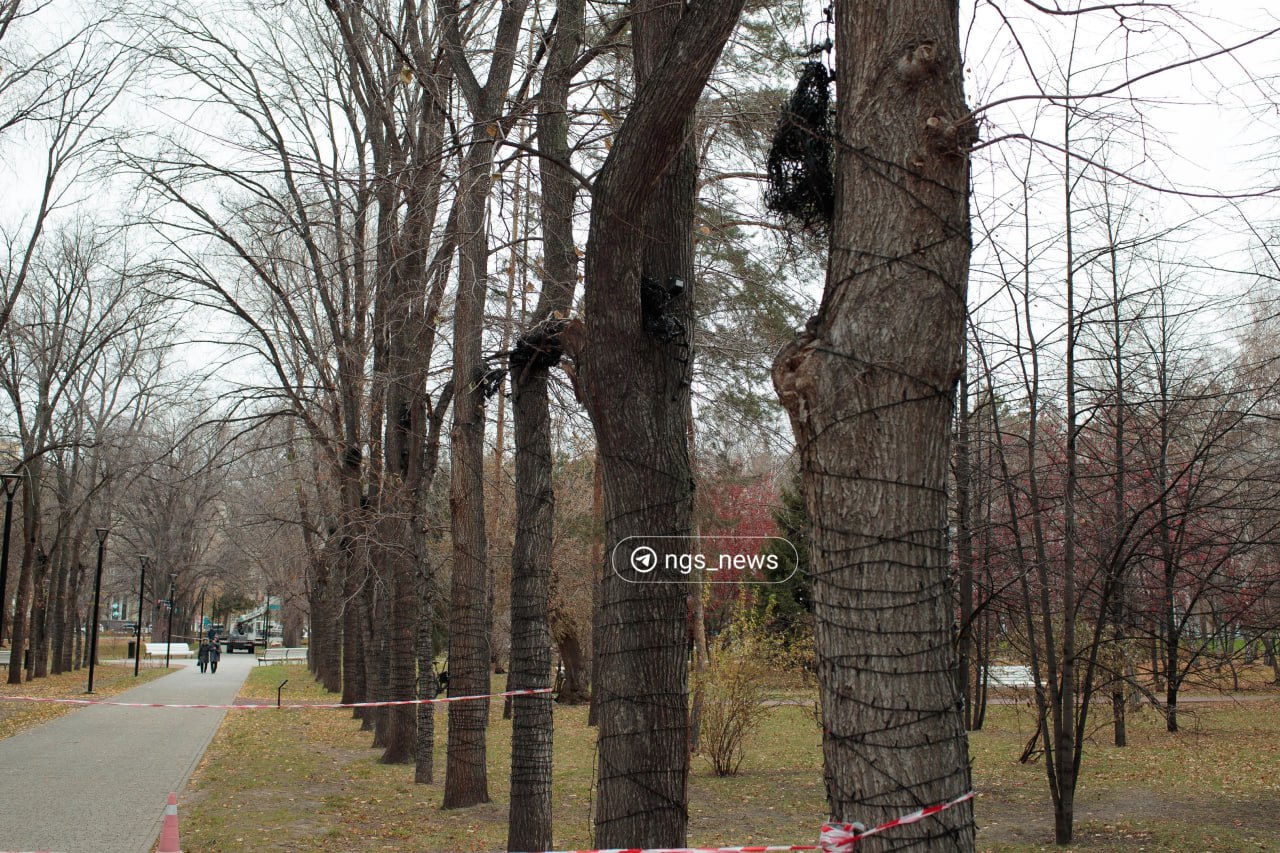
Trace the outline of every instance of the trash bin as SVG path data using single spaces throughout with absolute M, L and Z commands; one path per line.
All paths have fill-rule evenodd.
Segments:
M 136 657 L 136 652 L 137 646 L 136 641 L 130 640 L 127 645 L 127 658 L 132 659 Z

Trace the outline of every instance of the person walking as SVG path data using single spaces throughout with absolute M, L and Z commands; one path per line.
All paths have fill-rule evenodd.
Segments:
M 197 661 L 200 672 L 205 673 L 210 661 L 210 644 L 206 639 L 202 639 L 197 654 Z
M 209 645 L 208 660 L 211 672 L 216 673 L 221 652 L 219 644 L 215 642 Z

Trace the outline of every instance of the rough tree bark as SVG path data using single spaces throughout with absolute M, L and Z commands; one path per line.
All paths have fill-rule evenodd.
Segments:
M 416 699 L 425 700 L 435 699 L 438 685 L 434 667 L 435 657 L 434 651 L 432 573 L 424 561 L 417 576 L 418 587 L 417 592 L 419 617 L 415 646 L 418 674 Z M 434 705 L 424 703 L 416 706 L 417 727 L 414 760 L 415 765 L 414 782 L 420 784 L 431 784 L 434 780 Z
M 452 0 L 437 0 L 445 49 L 458 85 L 474 121 L 460 177 L 457 201 L 459 245 L 459 276 L 455 307 L 453 376 L 454 386 L 450 496 L 453 554 L 449 664 L 451 696 L 489 693 L 489 640 L 487 628 L 487 543 L 483 497 L 485 372 L 481 351 L 488 254 L 487 201 L 492 184 L 492 160 L 501 116 L 514 65 L 515 46 L 528 0 L 514 0 L 502 6 L 486 83 L 481 87 L 466 57 L 459 28 L 457 3 Z M 444 808 L 463 807 L 489 801 L 486 768 L 486 741 L 489 701 L 450 703 Z
M 24 652 L 28 647 L 30 636 L 30 611 L 34 593 L 33 580 L 38 548 L 42 533 L 40 512 L 41 508 L 36 494 L 39 490 L 31 485 L 41 482 L 42 457 L 37 457 L 26 462 L 23 472 L 27 480 L 22 496 L 23 548 L 20 569 L 15 591 L 15 604 L 12 619 L 7 621 L 11 626 L 11 656 L 7 680 L 9 684 L 22 684 Z
M 957 3 L 952 0 L 866 0 L 835 4 L 838 108 L 836 198 L 827 281 L 819 312 L 775 360 L 774 381 L 792 422 L 801 458 L 805 501 L 811 518 L 815 614 L 827 793 L 832 819 L 875 824 L 921 806 L 951 799 L 970 790 L 967 743 L 956 685 L 947 543 L 947 469 L 956 384 L 962 372 L 970 237 L 968 214 L 968 146 L 974 139 L 963 98 Z M 974 849 L 973 808 L 964 803 L 936 817 L 863 840 L 858 849 Z
M 578 265 L 573 239 L 575 189 L 572 176 L 566 169 L 569 159 L 567 104 L 574 63 L 581 40 L 584 0 L 558 0 L 557 24 L 538 101 L 537 129 L 542 159 L 539 163 L 544 254 L 542 290 L 529 329 L 517 342 L 510 359 L 515 447 L 516 532 L 513 547 L 510 597 L 511 637 L 509 689 L 535 689 L 551 687 L 550 585 L 555 499 L 552 482 L 551 424 L 548 392 L 549 370 L 560 358 L 559 336 L 547 334 L 564 326 L 576 288 Z M 549 693 L 512 698 L 512 747 L 508 845 L 509 850 L 547 850 L 552 848 L 552 698 Z
M 407 213 L 397 241 L 388 284 L 387 373 L 382 523 L 387 526 L 381 539 L 393 586 L 391 608 L 391 699 L 406 700 L 416 697 L 417 667 L 415 635 L 418 619 L 430 620 L 430 613 L 418 613 L 418 572 L 425 558 L 419 543 L 424 494 L 435 476 L 435 462 L 424 458 L 428 433 L 437 433 L 447 407 L 435 407 L 433 422 L 428 421 L 427 377 L 430 353 L 434 350 L 436 319 L 444 295 L 446 275 L 429 276 L 427 256 L 440 195 L 440 168 L 444 135 L 444 91 L 425 79 L 419 126 L 415 131 L 410 184 L 405 193 Z M 388 711 L 389 738 L 381 760 L 386 764 L 413 761 L 417 715 L 413 706 L 396 706 Z M 421 68 L 428 68 L 428 56 L 420 48 L 417 57 Z
M 592 603 L 590 678 L 591 689 L 588 716 L 588 726 L 598 726 L 599 720 L 598 686 L 600 682 L 599 666 L 602 631 L 601 618 L 602 592 L 604 577 L 603 542 L 603 488 L 598 448 L 593 465 L 592 518 L 593 541 L 591 551 L 591 562 L 593 574 Z
M 459 292 L 456 301 L 453 375 L 457 386 L 451 434 L 451 477 L 450 502 L 454 557 L 452 571 L 449 653 L 449 696 L 488 694 L 489 690 L 487 611 L 487 550 L 483 498 L 484 400 L 481 381 L 484 369 L 481 353 L 487 232 L 484 221 L 492 145 L 473 137 L 473 150 L 467 158 L 461 193 L 473 196 L 459 217 L 462 231 Z M 444 806 L 450 808 L 489 802 L 485 761 L 488 701 L 450 703 Z M 478 242 L 478 251 L 469 247 Z
M 573 347 L 581 394 L 595 429 L 601 462 L 605 518 L 605 560 L 615 557 L 626 579 L 606 567 L 602 589 L 597 702 L 599 717 L 597 847 L 682 846 L 686 835 L 687 725 L 687 587 L 678 583 L 627 583 L 640 577 L 630 566 L 629 536 L 668 536 L 674 539 L 650 540 L 674 551 L 690 534 L 693 487 L 687 442 L 686 417 L 692 356 L 683 332 L 692 326 L 692 217 L 696 172 L 691 136 L 693 110 L 742 8 L 744 0 L 706 0 L 690 5 L 654 0 L 635 0 L 631 4 L 637 95 L 596 181 L 585 261 L 585 337 Z M 658 312 L 642 311 L 642 277 L 665 287 L 678 278 L 686 287 Z

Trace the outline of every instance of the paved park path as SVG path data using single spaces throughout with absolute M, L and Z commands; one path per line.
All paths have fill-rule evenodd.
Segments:
M 159 834 L 168 792 L 181 793 L 227 711 L 214 709 L 126 708 L 105 706 L 82 708 L 42 725 L 0 741 L 0 851 L 57 851 L 61 853 L 150 853 Z M 231 704 L 256 660 L 252 655 L 222 654 L 217 674 L 201 674 L 193 662 L 173 663 L 174 673 L 114 696 L 105 701 L 198 704 Z

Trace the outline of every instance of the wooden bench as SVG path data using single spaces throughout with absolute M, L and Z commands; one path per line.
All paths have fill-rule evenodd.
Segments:
M 11 659 L 11 650 L 5 649 L 0 651 L 0 666 L 9 666 Z
M 264 649 L 257 659 L 259 665 L 266 664 L 296 662 L 306 663 L 308 649 L 304 647 L 294 647 L 290 648 L 280 647 L 273 647 Z
M 149 642 L 145 644 L 145 654 L 149 657 L 165 657 L 167 652 L 169 657 L 192 657 L 196 653 L 185 643 L 176 643 L 170 644 Z
M 988 672 L 991 683 L 997 687 L 1019 688 L 1034 687 L 1035 681 L 1032 676 L 1032 671 L 1030 667 L 1025 665 L 997 665 L 990 665 Z

